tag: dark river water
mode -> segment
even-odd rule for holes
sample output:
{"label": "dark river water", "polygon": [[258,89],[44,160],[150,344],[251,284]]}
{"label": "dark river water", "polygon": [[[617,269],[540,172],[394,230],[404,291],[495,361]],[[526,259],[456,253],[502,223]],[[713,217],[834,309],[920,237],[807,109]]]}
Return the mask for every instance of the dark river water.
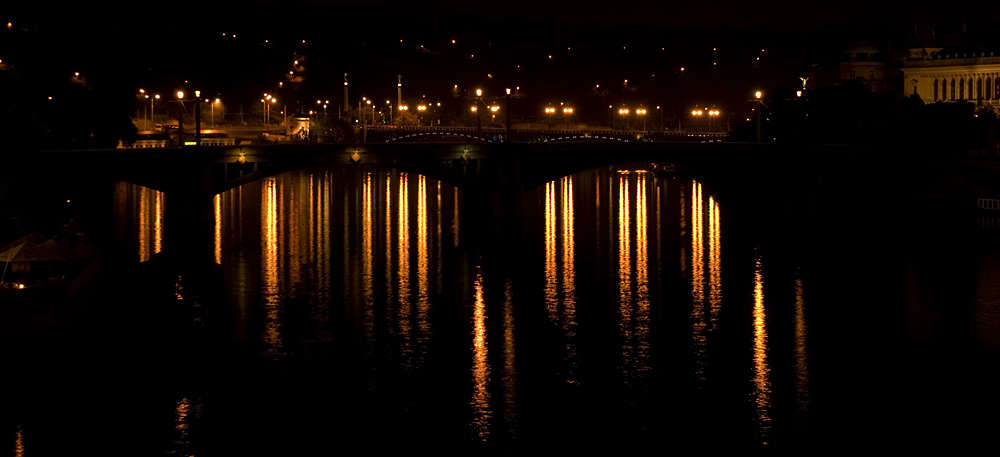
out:
{"label": "dark river water", "polygon": [[117,184],[115,225],[130,261],[104,275],[99,290],[63,309],[42,310],[31,319],[67,322],[8,342],[4,424],[16,455],[312,455],[440,451],[514,454],[741,449],[963,448],[992,440],[1000,423],[1000,252],[995,219],[962,213],[902,210],[893,193],[852,183],[839,190],[769,202],[723,194],[689,176],[657,175],[642,169],[601,169],[570,176],[528,191],[525,219],[498,222],[467,217],[472,205],[459,190],[422,176],[388,169],[355,167],[287,173],[225,192],[214,200],[214,275],[201,293],[169,261],[173,245],[164,217],[165,194],[136,186]]}

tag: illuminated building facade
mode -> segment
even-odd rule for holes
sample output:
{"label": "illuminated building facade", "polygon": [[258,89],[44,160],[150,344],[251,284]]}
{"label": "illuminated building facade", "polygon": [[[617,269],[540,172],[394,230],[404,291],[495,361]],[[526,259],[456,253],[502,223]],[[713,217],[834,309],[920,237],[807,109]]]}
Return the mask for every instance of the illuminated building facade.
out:
{"label": "illuminated building facade", "polygon": [[910,55],[905,60],[902,68],[903,78],[903,87],[905,95],[918,95],[926,104],[941,101],[971,101],[981,105],[1000,106],[1000,87],[997,83],[997,79],[1000,75],[1000,56],[996,56],[994,52],[977,50],[949,52],[946,48],[918,48],[910,50]]}
{"label": "illuminated building facade", "polygon": [[858,81],[869,87],[873,92],[884,92],[886,88],[886,67],[885,58],[882,52],[878,47],[865,43],[859,43],[846,50],[841,56],[839,68],[839,81]]}

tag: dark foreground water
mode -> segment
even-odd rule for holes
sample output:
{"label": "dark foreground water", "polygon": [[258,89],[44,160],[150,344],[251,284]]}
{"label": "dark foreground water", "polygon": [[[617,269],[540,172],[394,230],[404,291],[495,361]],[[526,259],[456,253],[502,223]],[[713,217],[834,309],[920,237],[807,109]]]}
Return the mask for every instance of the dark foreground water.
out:
{"label": "dark foreground water", "polygon": [[806,195],[725,198],[692,178],[654,175],[641,170],[597,170],[568,177],[529,191],[524,223],[475,221],[461,192],[419,175],[361,167],[285,174],[224,193],[215,201],[215,275],[208,290],[195,295],[175,268],[163,211],[165,195],[122,183],[117,190],[116,229],[132,260],[122,268],[109,267],[95,290],[67,305],[47,305],[19,313],[27,330],[5,338],[5,436],[17,455],[315,455],[472,450],[501,454],[749,449],[968,448],[996,436],[1000,401],[1000,254],[996,221],[976,215],[900,210],[898,197],[860,184]]}

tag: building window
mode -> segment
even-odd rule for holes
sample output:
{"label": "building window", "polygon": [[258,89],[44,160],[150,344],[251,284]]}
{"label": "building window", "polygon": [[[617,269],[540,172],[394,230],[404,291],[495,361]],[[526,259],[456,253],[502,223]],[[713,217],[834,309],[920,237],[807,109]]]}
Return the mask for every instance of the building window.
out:
{"label": "building window", "polygon": [[976,85],[976,99],[981,101],[984,97],[983,92],[983,82],[982,78],[977,78]]}
{"label": "building window", "polygon": [[1000,83],[997,82],[997,79],[1000,79],[1000,77],[994,79],[994,99],[996,100],[1000,100]]}
{"label": "building window", "polygon": [[970,100],[974,99],[973,84],[973,80],[974,79],[970,78],[968,80],[968,84],[967,88],[968,92],[968,99]]}
{"label": "building window", "polygon": [[935,79],[933,83],[933,100],[936,101],[938,100],[938,80]]}
{"label": "building window", "polygon": [[869,79],[875,80],[875,71],[874,69],[870,69],[869,72]]}
{"label": "building window", "polygon": [[964,78],[959,80],[959,92],[958,99],[960,100],[964,100],[965,98],[965,82]]}
{"label": "building window", "polygon": [[956,80],[952,79],[950,85],[950,100],[954,101],[956,97],[956,88],[955,81]]}
{"label": "building window", "polygon": [[992,88],[991,84],[992,80],[990,77],[987,77],[985,83],[985,96],[986,100],[991,100],[992,98]]}
{"label": "building window", "polygon": [[849,79],[853,80],[857,77],[856,76],[855,70],[851,69],[849,75]]}

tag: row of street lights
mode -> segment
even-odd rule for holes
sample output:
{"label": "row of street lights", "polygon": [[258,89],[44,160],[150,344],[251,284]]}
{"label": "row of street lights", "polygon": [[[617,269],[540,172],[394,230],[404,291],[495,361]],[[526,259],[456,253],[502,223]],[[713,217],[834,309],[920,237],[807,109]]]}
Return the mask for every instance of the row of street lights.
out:
{"label": "row of street lights", "polygon": [[[618,108],[618,114],[624,119],[625,129],[628,130],[628,116],[631,111],[627,108]],[[646,128],[646,120],[645,115],[647,114],[647,110],[644,108],[637,108],[634,112],[636,116],[641,116],[643,120],[643,132]],[[611,108],[611,106],[608,107]]]}
{"label": "row of street lights", "polygon": [[[161,94],[148,94],[144,89],[140,88],[139,91],[139,95],[144,99],[149,100],[149,115],[147,121],[146,110],[144,106],[144,119],[143,130],[148,131],[148,120],[153,120],[155,112],[155,101],[161,99]],[[205,99],[204,102],[210,104],[211,118],[211,126],[214,126],[214,106],[221,103],[221,98],[215,98],[214,101],[210,99]],[[176,97],[180,103],[184,100],[184,91],[176,91]],[[195,91],[195,96],[200,98],[200,91]]]}

